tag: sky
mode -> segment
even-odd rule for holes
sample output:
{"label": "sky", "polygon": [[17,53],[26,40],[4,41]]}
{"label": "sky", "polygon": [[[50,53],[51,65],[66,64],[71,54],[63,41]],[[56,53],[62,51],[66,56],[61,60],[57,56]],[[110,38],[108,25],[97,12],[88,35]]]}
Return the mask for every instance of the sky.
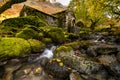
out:
{"label": "sky", "polygon": [[69,6],[68,5],[70,1],[71,0],[56,0],[56,2],[58,2],[65,6]]}
{"label": "sky", "polygon": [[[56,2],[58,2],[65,6],[68,6],[69,4],[70,0],[56,0]],[[4,0],[0,0],[1,1],[2,1]]]}

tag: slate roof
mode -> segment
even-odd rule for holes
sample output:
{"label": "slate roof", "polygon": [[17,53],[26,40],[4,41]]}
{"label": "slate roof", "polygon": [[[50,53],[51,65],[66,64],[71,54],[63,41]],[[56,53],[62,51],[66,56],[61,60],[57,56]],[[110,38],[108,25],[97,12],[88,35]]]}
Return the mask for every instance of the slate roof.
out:
{"label": "slate roof", "polygon": [[[15,4],[9,9],[2,13],[2,15],[6,15],[6,18],[15,17],[19,16],[20,13],[24,5],[25,5],[37,10],[50,15],[56,14],[67,10],[68,9],[59,3],[53,3],[47,2],[33,1],[27,1],[27,2],[16,4]],[[2,4],[4,3],[0,2],[0,6],[4,5]]]}
{"label": "slate roof", "polygon": [[29,2],[25,4],[25,5],[35,9],[44,13],[49,14],[51,15],[56,14],[60,12],[66,11],[67,9],[67,8],[63,6],[59,3],[55,3],[43,2]]}

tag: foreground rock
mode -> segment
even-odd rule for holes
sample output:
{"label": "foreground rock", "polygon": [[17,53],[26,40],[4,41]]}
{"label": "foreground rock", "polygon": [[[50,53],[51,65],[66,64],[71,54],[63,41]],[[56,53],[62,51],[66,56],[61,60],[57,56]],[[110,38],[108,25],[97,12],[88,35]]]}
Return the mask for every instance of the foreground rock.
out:
{"label": "foreground rock", "polygon": [[24,55],[31,52],[30,44],[27,42],[28,41],[20,38],[9,38],[5,37],[7,38],[1,38],[0,41],[0,57],[6,57],[4,56],[9,57],[21,56],[25,56]]}
{"label": "foreground rock", "polygon": [[68,78],[69,74],[70,74],[71,68],[68,67],[64,65],[63,61],[60,59],[56,59],[58,58],[54,59],[51,59],[47,64],[45,68],[45,71],[49,74],[53,76],[55,78],[64,79]]}
{"label": "foreground rock", "polygon": [[116,77],[117,80],[119,78],[120,80],[120,64],[117,60],[115,56],[116,55],[102,55],[99,57],[99,62],[100,60],[101,64],[103,64],[106,69],[107,69],[110,74]]}
{"label": "foreground rock", "polygon": [[0,38],[0,56],[1,60],[5,58],[16,57],[21,57],[25,56],[30,53],[33,52],[41,52],[45,47],[45,46],[42,42],[35,40],[32,39],[27,41],[27,40],[20,38],[16,38],[10,37],[12,38],[6,37],[2,37],[4,38]]}
{"label": "foreground rock", "polygon": [[71,47],[69,46],[61,46],[57,48],[55,52],[55,57],[61,58],[66,65],[69,66],[74,69],[80,72],[81,73],[90,74],[95,72],[99,70],[100,70],[101,66],[100,64],[94,61],[93,61],[81,56],[77,56],[73,54],[75,53],[73,52]]}
{"label": "foreground rock", "polygon": [[51,79],[44,71],[42,67],[38,64],[37,65],[33,64],[26,64],[22,66],[19,70],[14,73],[14,75],[13,80],[51,80]]}

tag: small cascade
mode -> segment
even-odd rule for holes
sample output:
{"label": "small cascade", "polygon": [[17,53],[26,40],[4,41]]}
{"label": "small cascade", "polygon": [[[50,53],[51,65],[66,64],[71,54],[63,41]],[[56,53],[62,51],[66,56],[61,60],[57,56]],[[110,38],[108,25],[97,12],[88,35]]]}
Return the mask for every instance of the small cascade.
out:
{"label": "small cascade", "polygon": [[91,39],[95,42],[100,42],[105,43],[106,41],[102,34],[100,33],[96,33],[98,34],[93,34],[91,35]]}
{"label": "small cascade", "polygon": [[43,58],[48,58],[49,59],[53,57],[53,52],[56,48],[56,46],[52,46],[51,48],[46,48],[42,54],[33,61],[37,61]]}

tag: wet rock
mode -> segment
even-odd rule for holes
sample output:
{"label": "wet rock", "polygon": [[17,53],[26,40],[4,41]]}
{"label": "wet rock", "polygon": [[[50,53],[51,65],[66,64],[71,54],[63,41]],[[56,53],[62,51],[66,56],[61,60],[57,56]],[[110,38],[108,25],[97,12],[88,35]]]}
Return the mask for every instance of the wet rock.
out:
{"label": "wet rock", "polygon": [[5,74],[3,75],[2,80],[13,80],[13,72],[21,67],[21,64],[19,60],[17,59],[11,59],[10,62],[9,60],[5,66]]}
{"label": "wet rock", "polygon": [[120,62],[120,50],[117,54],[117,56],[116,56],[118,61]]}
{"label": "wet rock", "polygon": [[71,69],[70,69],[67,67],[66,67],[62,61],[63,60],[57,59],[51,59],[47,64],[45,68],[45,71],[49,74],[53,76],[55,78],[57,78],[64,79],[68,77]]}
{"label": "wet rock", "polygon": [[120,64],[116,62],[117,63],[112,64],[107,68],[111,70],[110,71],[111,75],[113,75],[117,78],[115,79],[120,79]]}
{"label": "wet rock", "polygon": [[89,77],[90,77],[97,80],[107,80],[110,75],[108,73],[105,69],[103,69],[99,71],[94,74],[88,75],[89,76],[88,79],[86,80],[89,80]]}
{"label": "wet rock", "polygon": [[78,72],[74,71],[72,71],[72,72],[69,77],[70,77],[70,80],[84,80],[80,75]]}
{"label": "wet rock", "polygon": [[64,50],[59,50],[59,46],[56,50],[54,56],[55,54],[55,57],[61,58],[65,64],[66,65],[67,65],[76,70],[82,73],[90,74],[97,71],[101,68],[101,65],[98,63],[94,61],[90,60],[89,60],[88,56],[87,58],[80,56],[82,57],[74,55],[74,51],[70,50],[69,52],[69,50],[63,51]]}
{"label": "wet rock", "polygon": [[37,65],[35,64],[27,64],[25,65],[19,69],[19,70],[14,73],[14,79],[12,80],[51,80],[51,79],[44,71],[42,67],[38,64]]}
{"label": "wet rock", "polygon": [[4,75],[5,71],[4,65],[0,65],[0,78]]}
{"label": "wet rock", "polygon": [[104,65],[107,70],[108,70],[111,75],[115,76],[116,80],[118,78],[120,78],[119,75],[120,77],[120,64],[118,63],[116,58],[115,55],[102,55],[101,57],[100,55],[99,61],[102,62],[100,63]]}
{"label": "wet rock", "polygon": [[99,43],[93,46],[89,46],[87,50],[88,55],[93,56],[104,55],[111,54],[115,53],[115,55],[118,51],[118,48],[116,46],[112,45],[105,44]]}
{"label": "wet rock", "polygon": [[116,62],[117,62],[117,60],[115,56],[116,55],[102,55],[100,56],[99,56],[98,60],[99,60],[101,64],[108,66]]}
{"label": "wet rock", "polygon": [[50,60],[46,57],[44,57],[40,59],[36,62],[39,63],[42,67],[46,67],[46,66],[49,61]]}
{"label": "wet rock", "polygon": [[79,34],[81,39],[84,40],[89,40],[90,39],[89,35],[90,36],[88,32],[83,30],[82,32],[81,30]]}

